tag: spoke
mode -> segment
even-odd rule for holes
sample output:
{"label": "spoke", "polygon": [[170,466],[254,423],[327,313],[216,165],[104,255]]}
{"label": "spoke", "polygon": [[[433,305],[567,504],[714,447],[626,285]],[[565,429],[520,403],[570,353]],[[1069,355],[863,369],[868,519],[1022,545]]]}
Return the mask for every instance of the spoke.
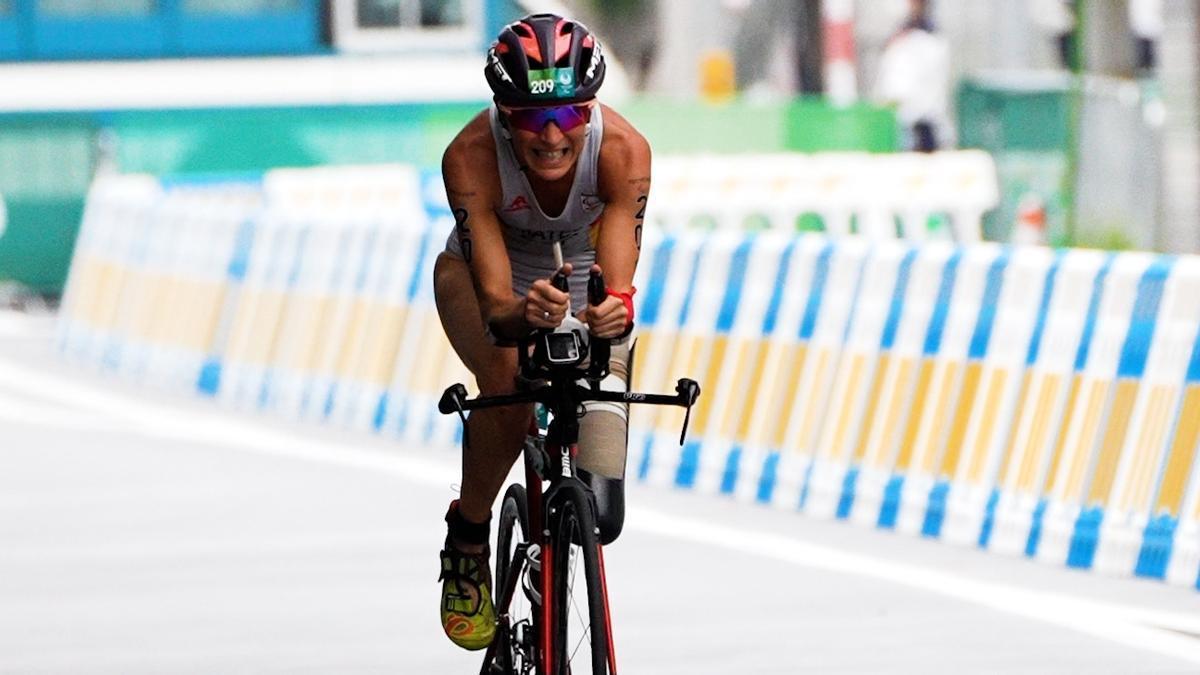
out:
{"label": "spoke", "polygon": [[[585,615],[579,608],[574,592],[574,587],[579,560],[583,557],[582,547],[571,545],[569,549],[570,565],[569,590],[568,595],[578,621],[582,629],[580,638],[573,649],[569,658],[569,662],[573,662],[580,649],[587,641],[590,631],[589,615]],[[578,530],[577,521],[575,525]]]}

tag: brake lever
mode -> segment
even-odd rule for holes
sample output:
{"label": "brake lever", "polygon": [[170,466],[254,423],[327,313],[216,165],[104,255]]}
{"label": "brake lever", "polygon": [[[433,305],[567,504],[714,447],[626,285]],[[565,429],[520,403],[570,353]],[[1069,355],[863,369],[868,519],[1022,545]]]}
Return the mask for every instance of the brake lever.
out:
{"label": "brake lever", "polygon": [[465,427],[467,419],[463,406],[463,402],[467,396],[467,391],[464,385],[457,383],[447,388],[444,392],[438,404],[438,410],[443,414],[448,414],[452,412],[457,412]]}
{"label": "brake lever", "polygon": [[690,421],[690,416],[692,407],[700,395],[700,386],[693,380],[685,378],[681,378],[677,383],[676,388],[676,392],[684,403],[686,410],[681,432],[680,443],[681,448],[685,443],[687,431]]}

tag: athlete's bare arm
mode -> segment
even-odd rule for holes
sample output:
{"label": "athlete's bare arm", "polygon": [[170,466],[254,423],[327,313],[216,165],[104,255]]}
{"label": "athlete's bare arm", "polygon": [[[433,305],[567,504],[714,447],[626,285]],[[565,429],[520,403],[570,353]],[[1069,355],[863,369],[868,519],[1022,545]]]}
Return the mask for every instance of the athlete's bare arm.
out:
{"label": "athlete's bare arm", "polygon": [[[600,220],[595,259],[603,271],[609,289],[620,292],[630,292],[639,257],[643,220],[651,182],[651,153],[649,143],[629,122],[608,106],[603,106],[604,138],[600,153],[598,170],[600,195],[606,205]],[[603,336],[617,335],[624,331],[627,313],[621,299],[610,297],[598,308],[589,310],[587,316],[588,324],[596,334]]]}

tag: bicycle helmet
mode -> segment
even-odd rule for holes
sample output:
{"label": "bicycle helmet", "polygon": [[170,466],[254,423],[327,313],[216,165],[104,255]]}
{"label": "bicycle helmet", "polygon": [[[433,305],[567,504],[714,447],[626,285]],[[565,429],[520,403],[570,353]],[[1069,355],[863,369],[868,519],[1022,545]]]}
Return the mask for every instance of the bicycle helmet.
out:
{"label": "bicycle helmet", "polygon": [[577,103],[593,99],[604,80],[605,66],[600,44],[584,25],[553,14],[533,14],[504,27],[488,51],[485,76],[497,103],[510,106],[539,106]]}

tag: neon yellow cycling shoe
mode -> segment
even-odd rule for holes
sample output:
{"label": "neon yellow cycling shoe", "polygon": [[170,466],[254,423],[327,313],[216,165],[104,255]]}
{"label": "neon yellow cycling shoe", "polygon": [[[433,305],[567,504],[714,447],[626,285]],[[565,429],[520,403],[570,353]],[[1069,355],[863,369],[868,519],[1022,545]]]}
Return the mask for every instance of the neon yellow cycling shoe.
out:
{"label": "neon yellow cycling shoe", "polygon": [[441,553],[441,573],[438,580],[443,582],[441,600],[441,622],[446,635],[457,645],[468,650],[483,650],[492,642],[496,627],[496,618],[491,591],[492,582],[488,560],[490,555],[486,546],[480,554],[471,554],[460,551],[447,539],[445,548]]}

